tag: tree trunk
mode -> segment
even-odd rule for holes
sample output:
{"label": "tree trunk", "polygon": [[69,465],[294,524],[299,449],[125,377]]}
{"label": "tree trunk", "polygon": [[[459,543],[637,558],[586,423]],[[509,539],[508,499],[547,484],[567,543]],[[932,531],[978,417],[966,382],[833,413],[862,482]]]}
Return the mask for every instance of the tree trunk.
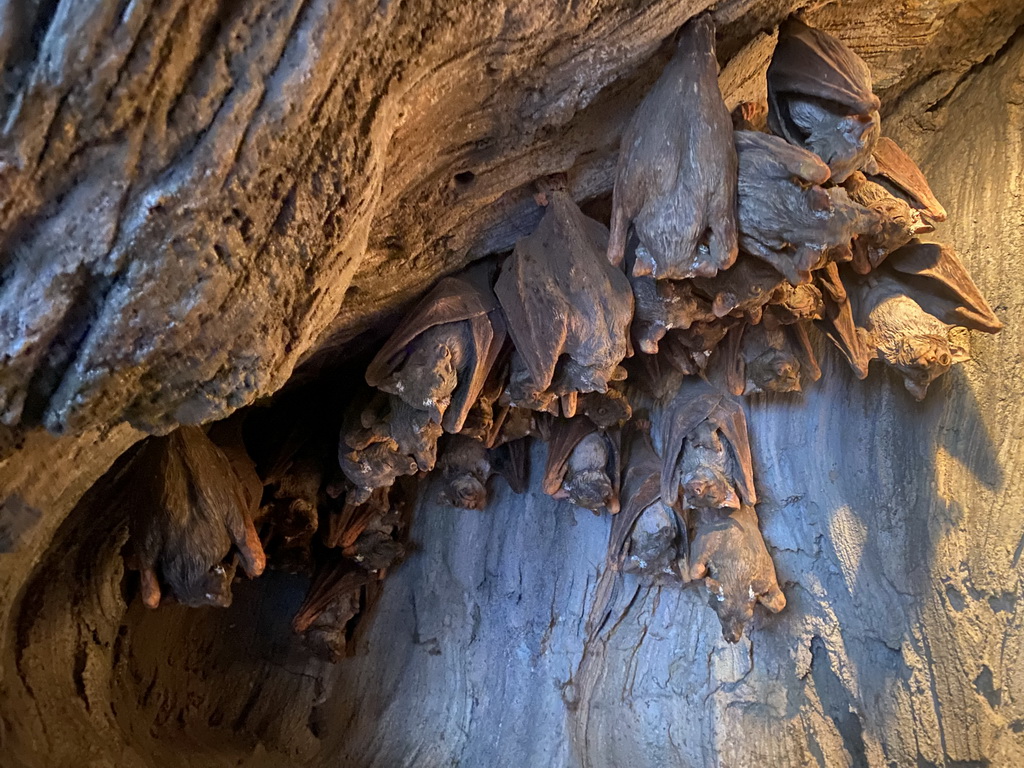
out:
{"label": "tree trunk", "polygon": [[[706,2],[430,4],[323,2],[11,2],[0,10],[0,54],[6,58],[0,225],[6,247],[0,291],[0,411],[11,425],[0,445],[0,766],[658,766],[1024,766],[1024,633],[1020,606],[1024,520],[1021,359],[1024,255],[1024,14],[1016,0],[852,2],[810,9],[810,22],[835,32],[867,58],[886,111],[882,128],[916,158],[951,215],[937,238],[953,244],[1007,328],[996,338],[969,337],[972,360],[941,379],[921,404],[881,370],[858,382],[832,352],[824,353],[822,380],[802,397],[762,396],[748,400],[762,526],[789,604],[781,614],[762,618],[737,646],[725,644],[702,587],[647,587],[606,567],[609,521],[538,493],[540,452],[527,496],[499,490],[486,512],[456,511],[435,504],[436,488],[427,483],[415,511],[413,555],[387,579],[381,599],[357,636],[358,655],[333,666],[309,658],[288,626],[307,584],[274,572],[239,587],[231,609],[142,608],[124,579],[125,521],[105,508],[98,478],[142,435],[221,417],[380,339],[396,309],[465,262],[505,250],[536,223],[532,182],[562,172],[577,200],[599,200],[611,187],[617,141],[633,109],[666,60],[671,33]],[[724,92],[730,106],[759,92],[776,22],[800,5],[796,0],[736,0],[715,5]]]}

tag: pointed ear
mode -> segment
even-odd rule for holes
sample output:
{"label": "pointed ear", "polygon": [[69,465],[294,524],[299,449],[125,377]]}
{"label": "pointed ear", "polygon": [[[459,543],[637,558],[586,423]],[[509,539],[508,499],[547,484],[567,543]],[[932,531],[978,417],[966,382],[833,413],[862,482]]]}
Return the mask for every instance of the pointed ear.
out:
{"label": "pointed ear", "polygon": [[760,598],[760,602],[772,613],[779,613],[786,605],[786,599],[779,587],[773,584]]}
{"label": "pointed ear", "polygon": [[965,346],[951,342],[948,343],[950,354],[954,363],[961,363],[971,359],[970,353]]}
{"label": "pointed ear", "polygon": [[692,564],[690,571],[690,578],[693,580],[698,580],[703,578],[708,574],[708,569],[706,561],[700,560]]}

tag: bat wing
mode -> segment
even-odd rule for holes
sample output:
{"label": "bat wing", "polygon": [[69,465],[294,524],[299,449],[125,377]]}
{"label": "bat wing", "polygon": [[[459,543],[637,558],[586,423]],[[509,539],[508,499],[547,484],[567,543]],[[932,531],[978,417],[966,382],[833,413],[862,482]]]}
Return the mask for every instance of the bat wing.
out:
{"label": "bat wing", "polygon": [[796,323],[784,326],[784,332],[790,347],[800,364],[800,372],[801,386],[806,382],[817,382],[821,377],[822,373],[817,361],[815,352],[808,333],[809,321],[799,321]]}
{"label": "bat wing", "polygon": [[906,294],[928,312],[943,322],[989,333],[997,333],[1003,326],[952,248],[942,244],[913,241],[890,255],[885,264],[907,288]]}
{"label": "bat wing", "polygon": [[525,437],[510,441],[492,449],[493,458],[492,463],[495,469],[506,481],[511,489],[518,494],[524,493],[528,488],[529,450],[530,442],[529,438]]}
{"label": "bat wing", "polygon": [[549,495],[554,495],[560,489],[572,451],[584,437],[597,430],[596,426],[585,416],[572,419],[552,419],[549,429],[548,452],[543,481],[542,490]]}
{"label": "bat wing", "polygon": [[878,170],[877,175],[886,180],[910,197],[919,209],[936,221],[945,221],[948,213],[934,195],[925,177],[916,164],[893,140],[887,137],[880,137],[872,151]]}
{"label": "bat wing", "polygon": [[337,596],[365,586],[369,580],[368,573],[363,569],[347,567],[341,563],[334,563],[320,569],[292,622],[293,630],[297,633],[305,632]]}
{"label": "bat wing", "polygon": [[407,346],[426,330],[437,325],[471,319],[486,315],[499,307],[493,292],[483,290],[477,282],[458,277],[448,277],[441,280],[416,306],[402,321],[368,366],[365,375],[366,382],[372,386],[377,386],[392,373],[402,363]]}
{"label": "bat wing", "polygon": [[678,497],[679,480],[677,466],[686,436],[711,415],[724,396],[701,379],[689,379],[684,381],[679,392],[666,409],[662,422],[663,448],[662,452],[661,495],[666,504],[673,505]]}
{"label": "bat wing", "polygon": [[868,374],[868,367],[872,355],[854,321],[852,309],[847,292],[840,279],[837,264],[830,262],[825,269],[817,270],[816,274],[821,288],[824,301],[824,317],[814,322],[836,346],[847,360],[858,379],[864,379]]}
{"label": "bat wing", "polygon": [[870,68],[860,57],[838,39],[821,30],[813,28],[792,17],[780,27],[778,41],[767,71],[770,107],[768,120],[774,133],[781,135],[771,123],[779,120],[778,103],[773,97],[784,92],[828,100],[848,107],[856,114],[866,114],[880,109],[880,100],[872,91]]}
{"label": "bat wing", "polygon": [[744,411],[737,401],[723,397],[708,418],[719,430],[728,442],[732,450],[739,475],[735,479],[738,493],[747,505],[756,505],[756,494],[753,476],[752,459]]}
{"label": "bat wing", "polygon": [[621,566],[625,551],[626,544],[636,522],[645,509],[659,499],[661,494],[660,481],[660,463],[646,435],[641,434],[634,439],[630,446],[628,462],[623,473],[622,489],[623,508],[621,512],[613,517],[609,545],[609,561]]}

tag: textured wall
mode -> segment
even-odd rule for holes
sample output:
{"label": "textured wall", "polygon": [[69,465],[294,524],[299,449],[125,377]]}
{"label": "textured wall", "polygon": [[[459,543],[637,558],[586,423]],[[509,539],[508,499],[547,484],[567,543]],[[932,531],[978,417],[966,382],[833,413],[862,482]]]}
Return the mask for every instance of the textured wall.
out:
{"label": "textured wall", "polygon": [[[423,504],[413,537],[422,548],[389,581],[375,618],[361,639],[362,655],[332,668],[310,660],[288,638],[288,619],[303,585],[275,575],[243,589],[229,611],[127,608],[121,591],[122,524],[88,498],[64,521],[86,489],[140,433],[114,423],[127,414],[143,427],[166,427],[177,419],[206,419],[280,386],[298,360],[325,355],[444,271],[509,243],[531,226],[528,182],[545,173],[567,171],[580,198],[608,190],[616,137],[643,87],[660,65],[661,41],[701,4],[588,4],[548,11],[535,6],[370,5],[358,25],[349,3],[256,4],[243,25],[255,49],[233,38],[231,15],[215,3],[95,5],[95,19],[130,36],[121,40],[100,25],[78,32],[99,43],[45,59],[79,87],[37,96],[53,119],[28,125],[89,126],[105,138],[50,130],[41,149],[24,127],[7,145],[48,160],[14,174],[3,208],[7,230],[24,233],[10,250],[0,301],[6,323],[29,316],[54,333],[34,403],[46,412],[75,415],[87,432],[58,439],[36,432],[0,464],[4,524],[24,519],[0,563],[0,754],[16,766],[762,765],[993,766],[1024,765],[1024,660],[1019,615],[1023,504],[1019,362],[1024,293],[1012,276],[1024,268],[1024,40],[1014,31],[1022,20],[1017,2],[854,2],[823,6],[812,19],[842,35],[865,53],[890,106],[885,128],[919,160],[951,215],[939,236],[954,244],[1008,328],[996,338],[971,337],[973,359],[917,404],[883,371],[857,383],[830,357],[824,379],[802,399],[754,400],[750,412],[758,475],[765,500],[759,509],[790,605],[734,647],[721,641],[718,624],[698,589],[647,589],[622,579],[603,632],[588,632],[587,619],[602,579],[608,521],[539,496],[498,504],[487,513],[456,512]],[[726,3],[722,50],[729,97],[752,87],[771,40],[758,36],[796,3]],[[48,288],[51,309],[86,286],[89,312],[32,315],[23,291]],[[42,358],[4,352],[1,386],[24,392]],[[152,101],[146,119],[117,109],[115,80]],[[104,209],[112,179],[131,178],[130,195]],[[133,66],[113,62],[103,81],[102,54],[120,45]],[[77,3],[59,3],[56,19],[85,21]],[[61,345],[87,317],[88,343]],[[186,24],[225,17],[201,36]],[[70,266],[71,281],[51,279],[54,265]],[[472,169],[468,187],[456,186],[453,174]],[[95,242],[111,248],[99,255],[78,252]],[[131,302],[149,303],[132,322]]]}

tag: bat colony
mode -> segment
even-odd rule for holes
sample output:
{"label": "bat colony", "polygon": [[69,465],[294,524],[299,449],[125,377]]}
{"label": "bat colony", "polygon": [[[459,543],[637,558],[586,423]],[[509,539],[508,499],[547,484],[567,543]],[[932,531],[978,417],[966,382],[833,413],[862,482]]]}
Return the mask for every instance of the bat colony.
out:
{"label": "bat colony", "polygon": [[897,371],[912,397],[921,400],[934,380],[967,355],[950,335],[954,327],[994,333],[1002,326],[950,247],[918,240],[947,216],[912,159],[881,134],[879,107],[866,63],[836,39],[793,18],[783,25],[767,74],[768,105],[745,103],[730,115],[718,88],[713,23],[703,16],[682,28],[674,57],[639,107],[623,136],[614,187],[610,228],[584,215],[565,190],[545,189],[542,222],[501,264],[482,262],[442,281],[414,307],[365,370],[366,391],[349,404],[335,450],[292,432],[259,467],[248,455],[237,417],[206,432],[193,426],[147,442],[120,476],[119,492],[131,510],[132,565],[141,572],[141,599],[152,608],[168,597],[188,605],[228,605],[237,564],[252,578],[266,565],[309,574],[312,586],[293,623],[315,652],[336,660],[376,585],[405,552],[402,541],[417,479],[439,467],[439,501],[466,509],[486,509],[491,475],[501,474],[515,492],[525,492],[530,439],[547,443],[542,492],[612,517],[609,565],[654,581],[703,582],[728,642],[738,641],[758,602],[774,613],[786,604],[758,523],[756,482],[741,397],[761,392],[798,392],[821,376],[812,339],[819,332],[832,341],[860,379],[877,358]]}

